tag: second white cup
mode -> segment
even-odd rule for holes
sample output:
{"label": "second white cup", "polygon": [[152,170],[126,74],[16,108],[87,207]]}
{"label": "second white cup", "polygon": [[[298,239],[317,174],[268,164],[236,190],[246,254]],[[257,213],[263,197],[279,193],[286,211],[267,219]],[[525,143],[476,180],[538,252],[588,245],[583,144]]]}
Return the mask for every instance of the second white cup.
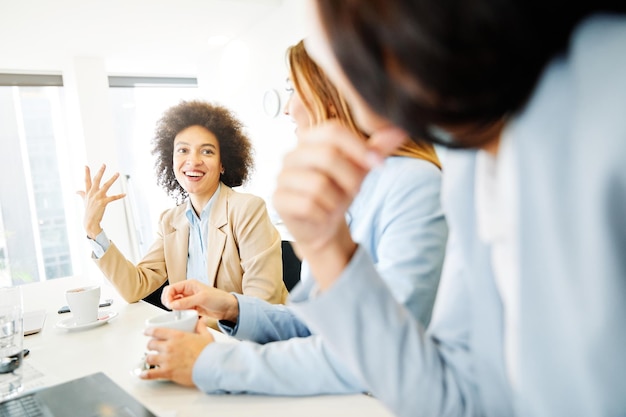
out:
{"label": "second white cup", "polygon": [[175,311],[173,311],[158,315],[154,317],[150,318],[145,321],[145,329],[160,327],[174,329],[189,332],[194,332],[198,318],[198,314],[196,310],[191,309],[189,310],[180,310],[178,318]]}
{"label": "second white cup", "polygon": [[81,325],[91,323],[98,320],[98,312],[100,296],[101,291],[99,286],[94,285],[70,289],[66,291],[65,296],[76,325]]}

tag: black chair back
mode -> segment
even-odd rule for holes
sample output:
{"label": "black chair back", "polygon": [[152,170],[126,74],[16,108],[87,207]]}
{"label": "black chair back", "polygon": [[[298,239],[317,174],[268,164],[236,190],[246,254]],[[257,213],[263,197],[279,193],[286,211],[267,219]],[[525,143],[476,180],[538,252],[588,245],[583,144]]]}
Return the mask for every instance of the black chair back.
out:
{"label": "black chair back", "polygon": [[282,250],[283,272],[283,280],[288,291],[291,291],[300,280],[301,266],[301,260],[296,255],[290,242],[283,240],[281,243]]}
{"label": "black chair back", "polygon": [[167,311],[171,311],[171,310],[164,306],[161,302],[161,294],[165,286],[168,285],[169,281],[167,279],[161,286],[161,287],[154,291],[154,292],[143,298],[143,300],[158,307]]}

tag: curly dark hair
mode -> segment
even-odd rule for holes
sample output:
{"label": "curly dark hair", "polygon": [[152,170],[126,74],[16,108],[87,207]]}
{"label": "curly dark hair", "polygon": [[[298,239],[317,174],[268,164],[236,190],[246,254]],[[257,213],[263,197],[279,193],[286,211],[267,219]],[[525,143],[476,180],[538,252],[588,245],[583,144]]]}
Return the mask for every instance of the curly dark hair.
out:
{"label": "curly dark hair", "polygon": [[167,110],[158,122],[153,143],[152,155],[156,155],[155,167],[158,185],[164,188],[168,195],[172,197],[180,204],[187,198],[188,194],[177,181],[174,173],[173,164],[174,139],[178,133],[191,126],[202,126],[214,134],[218,140],[222,165],[224,169],[224,173],[220,175],[220,181],[230,187],[239,186],[246,182],[253,168],[253,151],[251,143],[244,131],[243,125],[226,107],[197,100],[192,101],[183,101]]}

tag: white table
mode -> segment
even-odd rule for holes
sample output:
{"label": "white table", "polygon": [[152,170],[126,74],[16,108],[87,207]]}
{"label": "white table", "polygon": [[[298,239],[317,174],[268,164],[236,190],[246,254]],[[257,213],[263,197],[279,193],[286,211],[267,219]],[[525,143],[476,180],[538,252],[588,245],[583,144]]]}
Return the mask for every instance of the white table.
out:
{"label": "white table", "polygon": [[[376,399],[363,395],[349,395],[302,397],[279,397],[248,395],[207,395],[194,388],[183,387],[170,382],[144,381],[132,375],[131,371],[144,353],[148,339],[142,332],[145,319],[164,312],[156,307],[144,302],[127,304],[106,280],[98,281],[102,288],[102,299],[114,298],[113,306],[105,308],[118,312],[118,316],[102,326],[85,330],[69,331],[55,327],[58,321],[67,318],[70,314],[57,314],[58,308],[66,304],[64,290],[94,282],[75,278],[63,278],[40,283],[22,285],[25,311],[41,309],[46,309],[47,315],[43,331],[37,334],[25,337],[23,346],[31,351],[25,361],[41,372],[52,382],[59,383],[93,373],[102,371],[160,417],[223,416],[267,416],[330,417],[334,416],[387,417],[392,416]],[[227,336],[214,332],[217,339],[228,342]]]}

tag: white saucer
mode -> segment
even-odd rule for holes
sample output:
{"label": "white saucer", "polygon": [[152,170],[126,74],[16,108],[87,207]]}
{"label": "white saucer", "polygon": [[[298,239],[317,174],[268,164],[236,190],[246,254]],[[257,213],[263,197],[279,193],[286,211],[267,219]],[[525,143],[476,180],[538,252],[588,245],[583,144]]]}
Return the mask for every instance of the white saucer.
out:
{"label": "white saucer", "polygon": [[89,323],[83,324],[76,324],[73,317],[66,318],[56,323],[56,327],[69,330],[80,330],[92,328],[97,327],[106,323],[118,315],[118,312],[105,310],[98,313],[98,320]]}

